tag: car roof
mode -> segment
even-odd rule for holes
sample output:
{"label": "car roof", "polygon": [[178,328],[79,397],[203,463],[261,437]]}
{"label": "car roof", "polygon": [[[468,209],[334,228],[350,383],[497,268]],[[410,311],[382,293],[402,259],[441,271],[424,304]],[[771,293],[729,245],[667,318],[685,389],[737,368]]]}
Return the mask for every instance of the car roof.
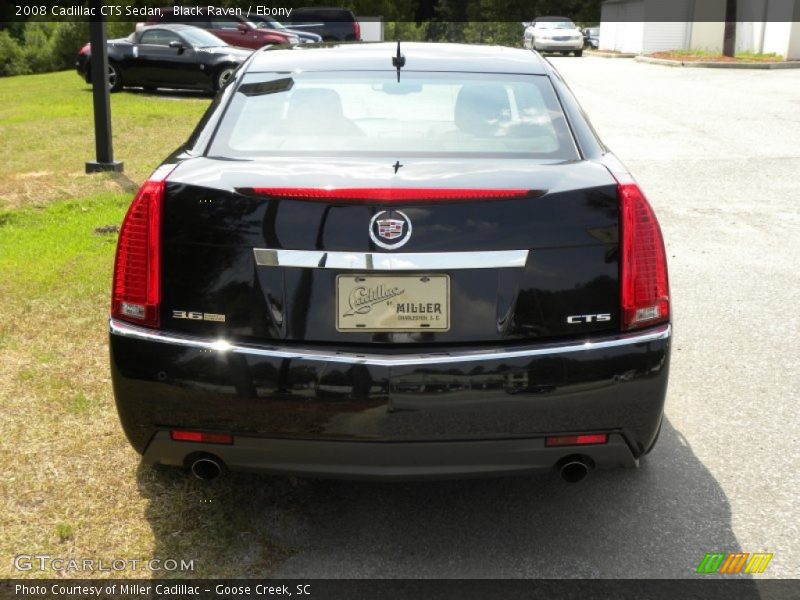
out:
{"label": "car roof", "polygon": [[[537,55],[529,50],[508,47],[471,44],[400,42],[401,52],[406,59],[404,69],[411,71],[438,71],[529,74],[542,75],[547,73],[542,61]],[[313,47],[298,46],[288,49],[266,49],[255,54],[248,68],[247,72],[265,72],[288,71],[394,70],[392,59],[396,54],[397,42],[321,44]]]}
{"label": "car roof", "polygon": [[162,29],[174,31],[178,32],[177,31],[189,29],[202,29],[193,25],[181,23],[153,23],[147,25],[139,30],[141,32],[154,29]]}

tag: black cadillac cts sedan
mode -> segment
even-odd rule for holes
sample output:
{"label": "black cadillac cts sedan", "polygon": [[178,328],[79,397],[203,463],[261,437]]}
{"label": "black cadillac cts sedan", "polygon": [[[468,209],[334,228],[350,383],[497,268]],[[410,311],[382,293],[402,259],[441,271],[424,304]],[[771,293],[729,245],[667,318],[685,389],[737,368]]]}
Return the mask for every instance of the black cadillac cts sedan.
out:
{"label": "black cadillac cts sedan", "polygon": [[201,479],[229,470],[355,478],[453,477],[555,469],[574,482],[596,467],[632,467],[653,447],[661,425],[668,374],[671,330],[666,258],[658,221],[636,182],[599,140],[560,75],[533,51],[454,44],[378,44],[255,51],[220,93],[189,140],[162,164],[138,192],[121,227],[115,266],[110,327],[111,366],[118,411],[128,439],[146,462],[188,467]]}

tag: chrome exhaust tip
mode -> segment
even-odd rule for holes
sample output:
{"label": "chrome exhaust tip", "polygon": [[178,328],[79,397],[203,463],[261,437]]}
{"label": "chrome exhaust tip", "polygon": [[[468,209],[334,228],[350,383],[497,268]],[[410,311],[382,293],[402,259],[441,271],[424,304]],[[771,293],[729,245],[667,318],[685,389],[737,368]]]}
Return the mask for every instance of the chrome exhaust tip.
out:
{"label": "chrome exhaust tip", "polygon": [[223,473],[223,468],[220,462],[215,457],[203,457],[193,461],[190,468],[193,475],[198,479],[208,481],[215,479]]}
{"label": "chrome exhaust tip", "polygon": [[577,483],[584,479],[588,474],[591,467],[590,463],[586,460],[580,457],[571,458],[563,462],[559,468],[559,474],[564,481],[570,483]]}

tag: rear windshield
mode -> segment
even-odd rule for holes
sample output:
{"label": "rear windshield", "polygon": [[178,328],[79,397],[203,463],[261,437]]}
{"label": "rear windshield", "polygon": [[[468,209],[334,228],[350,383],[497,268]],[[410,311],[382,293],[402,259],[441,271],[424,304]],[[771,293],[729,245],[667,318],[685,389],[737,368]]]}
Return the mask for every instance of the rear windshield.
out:
{"label": "rear windshield", "polygon": [[385,72],[317,72],[273,74],[257,73],[247,75],[234,95],[208,151],[209,155],[237,157],[311,155],[340,155],[489,156],[575,160],[579,156],[551,84],[547,76],[495,74],[402,72],[399,83],[395,71]]}

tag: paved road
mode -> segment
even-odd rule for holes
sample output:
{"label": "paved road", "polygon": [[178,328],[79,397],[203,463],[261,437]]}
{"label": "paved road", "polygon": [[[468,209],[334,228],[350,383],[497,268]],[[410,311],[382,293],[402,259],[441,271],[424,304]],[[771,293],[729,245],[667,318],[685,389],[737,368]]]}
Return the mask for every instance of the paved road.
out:
{"label": "paved road", "polygon": [[618,59],[558,58],[554,60],[588,112],[603,139],[634,171],[660,216],[667,239],[674,303],[676,339],[666,421],[658,446],[637,471],[597,472],[581,485],[568,486],[552,476],[457,482],[384,484],[303,481],[283,504],[264,507],[264,533],[293,552],[272,574],[287,577],[690,577],[706,550],[775,552],[766,576],[800,577],[798,391],[800,387],[800,287],[796,264],[800,255],[800,197],[796,181],[800,173],[800,70],[754,71],[667,68]]}

